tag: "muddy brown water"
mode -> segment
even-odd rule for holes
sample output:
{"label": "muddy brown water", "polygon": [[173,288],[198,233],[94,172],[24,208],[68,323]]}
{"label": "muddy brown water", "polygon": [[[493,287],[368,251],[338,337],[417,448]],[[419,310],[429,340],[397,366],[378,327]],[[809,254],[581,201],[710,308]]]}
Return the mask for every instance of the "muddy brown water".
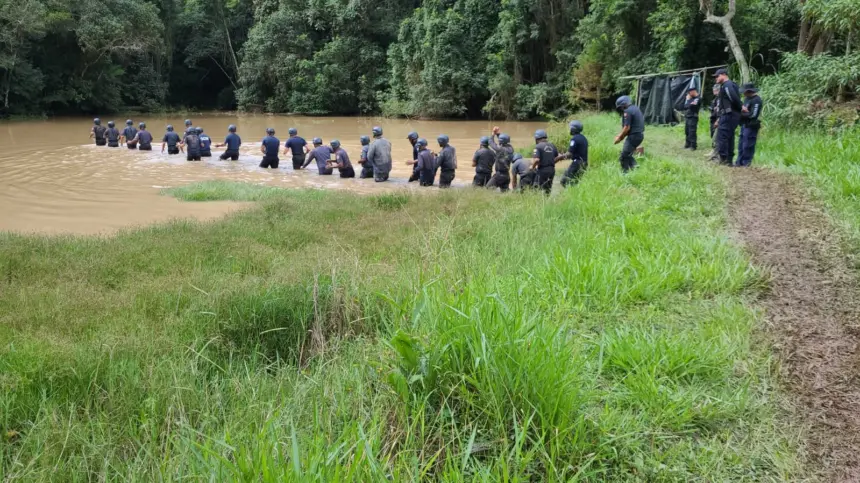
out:
{"label": "muddy brown water", "polygon": [[[160,141],[151,152],[95,146],[89,138],[92,118],[60,118],[41,121],[3,122],[0,129],[0,231],[85,234],[110,233],[122,228],[179,218],[212,219],[249,204],[233,202],[186,203],[159,194],[162,188],[181,186],[203,180],[230,180],[288,188],[344,189],[367,194],[402,189],[423,189],[406,182],[412,169],[404,163],[411,158],[411,146],[405,138],[410,131],[416,131],[435,148],[438,134],[447,134],[458,151],[458,168],[455,185],[469,184],[473,175],[471,160],[480,136],[488,134],[494,123],[486,121],[419,121],[365,118],[307,117],[205,114],[188,116],[217,142],[222,142],[228,124],[236,124],[243,141],[239,162],[221,161],[216,157],[223,149],[213,147],[213,157],[200,162],[186,162],[183,154],[172,156],[160,153]],[[318,175],[313,165],[306,171],[293,171],[290,157],[282,155],[279,170],[258,169],[260,143],[267,127],[273,127],[283,144],[289,127],[296,127],[306,140],[321,136],[325,143],[338,138],[356,166],[360,151],[360,135],[369,135],[373,125],[381,125],[393,145],[395,162],[390,181],[386,183]],[[143,120],[159,142],[166,126],[171,123],[181,132],[185,117],[134,116],[134,125]],[[539,123],[501,123],[503,131],[511,134],[515,147],[528,146]],[[115,117],[119,130],[124,128],[126,117]],[[102,117],[104,125],[113,118]]]}

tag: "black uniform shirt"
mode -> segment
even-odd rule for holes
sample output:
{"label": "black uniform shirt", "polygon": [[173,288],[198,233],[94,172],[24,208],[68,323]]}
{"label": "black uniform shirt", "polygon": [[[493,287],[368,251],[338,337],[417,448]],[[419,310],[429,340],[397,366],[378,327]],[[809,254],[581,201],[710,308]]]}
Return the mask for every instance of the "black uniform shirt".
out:
{"label": "black uniform shirt", "polygon": [[474,153],[473,161],[476,166],[476,173],[485,174],[491,174],[496,156],[493,151],[486,147],[482,147]]}
{"label": "black uniform shirt", "polygon": [[586,166],[588,162],[588,140],[582,133],[573,135],[570,141],[568,152],[571,160],[581,160]]}
{"label": "black uniform shirt", "polygon": [[727,80],[722,84],[719,99],[719,104],[721,113],[726,114],[730,112],[740,113],[742,106],[739,89],[737,85],[732,80]]}
{"label": "black uniform shirt", "polygon": [[644,134],[645,126],[644,116],[639,108],[635,105],[631,105],[626,109],[622,115],[622,126],[624,127],[629,126],[630,128],[628,135],[637,134]]}
{"label": "black uniform shirt", "polygon": [[456,152],[454,147],[449,145],[442,148],[437,158],[437,162],[440,170],[444,172],[454,171],[457,167]]}
{"label": "black uniform shirt", "polygon": [[686,111],[686,117],[691,118],[698,118],[701,105],[701,98],[697,96],[686,99],[684,107]]}
{"label": "black uniform shirt", "polygon": [[546,168],[553,168],[555,165],[555,159],[559,154],[557,148],[551,143],[545,141],[537,144],[533,152],[533,158],[540,160],[537,166],[541,169]]}
{"label": "black uniform shirt", "polygon": [[763,106],[763,102],[760,96],[756,95],[745,99],[744,106],[747,106],[747,112],[741,112],[741,123],[747,126],[747,127],[756,129],[760,127],[761,123],[760,118],[761,111]]}

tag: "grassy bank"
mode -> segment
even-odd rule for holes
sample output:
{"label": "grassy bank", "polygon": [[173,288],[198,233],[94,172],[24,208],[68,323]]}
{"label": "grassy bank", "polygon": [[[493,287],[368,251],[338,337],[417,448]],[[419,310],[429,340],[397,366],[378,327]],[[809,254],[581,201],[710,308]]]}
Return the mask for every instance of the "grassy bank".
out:
{"label": "grassy bank", "polygon": [[618,119],[604,116],[587,119],[593,166],[580,185],[550,198],[457,189],[428,195],[393,194],[363,197],[342,192],[278,191],[207,182],[172,193],[186,200],[233,198],[261,200],[259,207],[211,223],[177,222],[124,233],[108,239],[0,235],[0,423],[5,435],[0,448],[0,477],[28,480],[163,479],[364,481],[434,479],[450,481],[697,480],[791,479],[798,472],[794,445],[778,417],[768,348],[752,342],[758,315],[744,302],[763,282],[724,232],[722,181],[714,167],[679,157],[677,131],[651,129],[643,168],[623,177],[611,141]]}

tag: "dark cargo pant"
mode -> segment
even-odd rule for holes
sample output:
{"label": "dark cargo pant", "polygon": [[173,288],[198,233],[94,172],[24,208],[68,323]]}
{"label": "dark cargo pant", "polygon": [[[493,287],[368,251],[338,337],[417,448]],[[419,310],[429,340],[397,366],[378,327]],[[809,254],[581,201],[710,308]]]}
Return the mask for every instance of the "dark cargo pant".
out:
{"label": "dark cargo pant", "polygon": [[685,135],[686,137],[685,148],[697,149],[697,139],[698,117],[687,117],[685,120]]}
{"label": "dark cargo pant", "polygon": [[455,170],[441,170],[439,177],[439,188],[450,188],[451,184],[455,177]]}
{"label": "dark cargo pant", "polygon": [[478,187],[485,187],[491,178],[491,173],[483,173],[477,172],[473,180],[473,186]]}
{"label": "dark cargo pant", "polygon": [[537,174],[537,183],[538,187],[544,191],[548,196],[551,192],[553,183],[556,171],[554,166],[547,166],[538,169]]}
{"label": "dark cargo pant", "polygon": [[562,176],[561,181],[561,186],[566,187],[573,184],[577,184],[584,173],[587,166],[580,160],[573,160]]}
{"label": "dark cargo pant", "polygon": [[635,168],[637,164],[633,155],[635,151],[641,144],[644,140],[644,134],[640,133],[636,133],[628,135],[624,142],[624,144],[620,156],[620,163],[623,171],[627,172]]}
{"label": "dark cargo pant", "polygon": [[497,172],[489,181],[486,185],[487,189],[492,189],[499,188],[503,192],[508,191],[511,181],[509,175],[502,173]]}
{"label": "dark cargo pant", "polygon": [[741,131],[738,148],[738,155],[736,163],[739,166],[750,166],[754,158],[759,127],[742,126]]}
{"label": "dark cargo pant", "polygon": [[298,170],[302,169],[302,167],[306,159],[306,154],[303,154],[299,155],[292,155],[292,162],[293,168],[294,170]]}
{"label": "dark cargo pant", "polygon": [[738,113],[721,114],[717,131],[717,144],[720,162],[726,164],[731,164],[734,157],[735,139],[735,132],[739,124],[740,116]]}

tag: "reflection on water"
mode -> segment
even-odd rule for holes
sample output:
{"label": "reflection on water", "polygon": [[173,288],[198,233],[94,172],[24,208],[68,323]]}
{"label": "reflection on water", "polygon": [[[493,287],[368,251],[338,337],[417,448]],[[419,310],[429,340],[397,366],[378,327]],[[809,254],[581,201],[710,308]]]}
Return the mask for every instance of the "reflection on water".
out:
{"label": "reflection on water", "polygon": [[[411,157],[411,146],[405,138],[410,131],[417,131],[434,149],[436,135],[447,134],[458,151],[458,168],[455,186],[471,183],[473,172],[471,160],[480,136],[488,134],[493,124],[486,121],[415,121],[365,118],[323,118],[258,115],[214,115],[191,116],[195,126],[202,126],[215,142],[221,142],[229,124],[236,124],[243,143],[239,162],[221,161],[216,157],[223,149],[213,148],[213,157],[200,162],[186,162],[183,154],[172,156],[160,153],[160,143],[154,143],[152,152],[94,146],[88,137],[92,124],[89,118],[9,122],[0,125],[0,230],[58,233],[108,233],[121,228],[179,217],[214,218],[246,204],[227,202],[185,203],[158,194],[160,188],[185,185],[196,181],[224,179],[289,188],[345,189],[363,193],[373,193],[401,189],[423,189],[407,182],[411,169],[404,162]],[[356,167],[361,147],[359,137],[367,134],[377,124],[383,126],[386,136],[393,144],[395,162],[390,181],[386,183],[318,175],[313,165],[306,171],[294,171],[289,156],[282,155],[279,170],[264,170],[257,167],[260,160],[260,143],[267,127],[275,128],[282,142],[286,140],[288,127],[296,127],[303,138],[321,137],[325,143],[338,138]],[[529,146],[537,123],[503,123],[503,131],[511,134],[515,147]],[[157,141],[161,139],[166,123],[181,127],[183,119],[144,117],[134,118],[135,125],[144,120]],[[125,118],[116,117],[117,126],[122,128]]]}

